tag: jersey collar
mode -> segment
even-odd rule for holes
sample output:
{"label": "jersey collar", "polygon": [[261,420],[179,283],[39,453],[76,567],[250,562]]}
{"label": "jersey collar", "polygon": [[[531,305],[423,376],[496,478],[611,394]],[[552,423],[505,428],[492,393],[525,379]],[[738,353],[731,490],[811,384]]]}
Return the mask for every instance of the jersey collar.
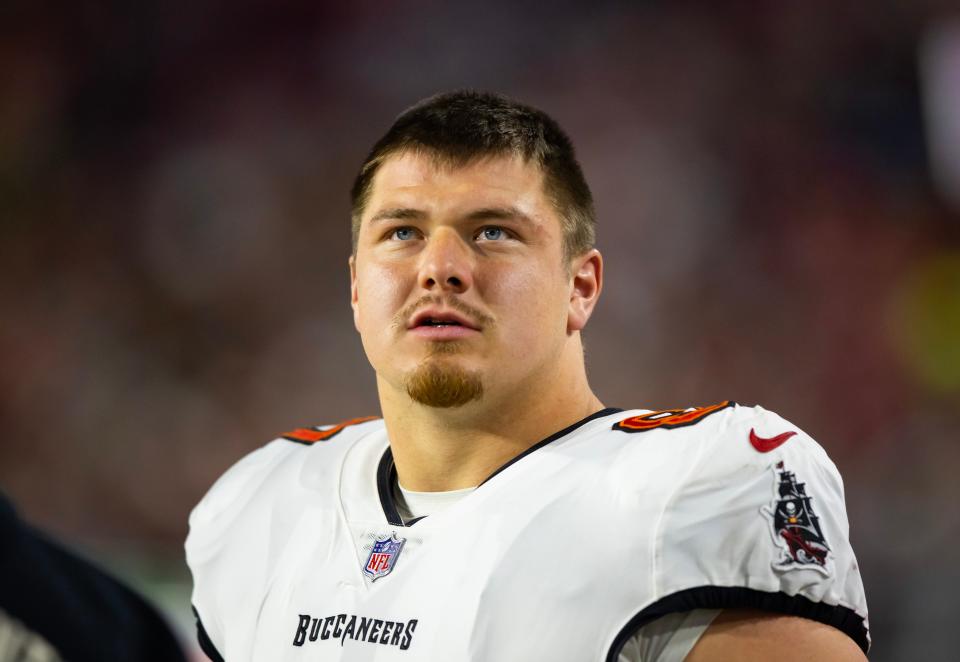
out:
{"label": "jersey collar", "polygon": [[[380,502],[387,521],[394,526],[408,527],[423,519],[423,517],[404,522],[398,511],[394,495],[394,488],[397,484],[397,473],[391,449],[389,445],[381,457],[377,470],[376,481]],[[571,433],[590,421],[622,411],[620,408],[606,408],[592,414],[553,434],[535,444],[508,461],[497,469],[479,485],[482,486],[495,476],[526,456]]]}

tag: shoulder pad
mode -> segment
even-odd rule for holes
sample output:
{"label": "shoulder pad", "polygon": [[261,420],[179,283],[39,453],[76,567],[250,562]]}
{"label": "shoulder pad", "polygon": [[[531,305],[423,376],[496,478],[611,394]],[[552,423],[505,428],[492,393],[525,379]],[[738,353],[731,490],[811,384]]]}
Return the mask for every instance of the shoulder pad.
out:
{"label": "shoulder pad", "polygon": [[695,600],[697,608],[757,608],[795,613],[839,627],[866,650],[869,644],[866,603],[859,568],[849,540],[849,529],[842,481],[838,471],[821,446],[792,423],[760,407],[737,406],[727,410],[720,425],[704,427],[704,434],[695,433],[687,468],[679,476],[672,495],[665,502],[658,526],[657,581],[660,595]]}

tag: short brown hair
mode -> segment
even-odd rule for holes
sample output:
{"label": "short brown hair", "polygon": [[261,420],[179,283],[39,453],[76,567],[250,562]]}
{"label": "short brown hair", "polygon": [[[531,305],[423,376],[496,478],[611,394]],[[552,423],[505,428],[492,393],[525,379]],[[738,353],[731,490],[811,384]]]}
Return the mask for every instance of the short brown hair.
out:
{"label": "short brown hair", "polygon": [[353,251],[356,252],[361,218],[368,201],[374,177],[380,165],[390,156],[406,151],[424,151],[433,155],[446,165],[462,166],[482,157],[515,154],[538,165],[543,170],[545,191],[561,219],[564,236],[564,251],[566,259],[581,254],[593,247],[595,240],[595,216],[591,192],[586,182],[569,138],[556,122],[544,112],[496,94],[464,90],[436,95],[421,101],[401,114],[383,137],[377,142],[364,162],[351,190]]}

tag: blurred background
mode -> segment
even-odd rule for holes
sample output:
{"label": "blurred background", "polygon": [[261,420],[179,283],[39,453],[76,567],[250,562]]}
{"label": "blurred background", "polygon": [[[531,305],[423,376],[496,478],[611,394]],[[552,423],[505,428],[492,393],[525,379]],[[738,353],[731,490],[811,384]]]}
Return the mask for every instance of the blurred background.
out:
{"label": "blurred background", "polygon": [[181,557],[188,512],[219,474],[242,455],[289,428],[378,413],[373,377],[352,326],[348,303],[349,185],[367,151],[400,111],[426,95],[462,86],[499,91],[546,109],[570,132],[593,190],[607,269],[605,294],[585,336],[592,384],[607,405],[658,409],[733,400],[776,410],[821,441],[844,475],[852,533],[867,588],[876,661],[949,659],[960,647],[960,499],[960,8],[947,2],[710,2],[490,2],[471,7],[446,2],[174,1],[56,3],[7,1],[0,9],[0,483],[26,518],[113,569],[160,604],[192,643],[188,576]]}

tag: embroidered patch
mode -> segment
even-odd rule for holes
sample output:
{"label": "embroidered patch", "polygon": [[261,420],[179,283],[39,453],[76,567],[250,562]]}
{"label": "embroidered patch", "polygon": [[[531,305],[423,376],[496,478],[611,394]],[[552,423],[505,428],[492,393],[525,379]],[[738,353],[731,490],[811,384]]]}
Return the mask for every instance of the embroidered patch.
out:
{"label": "embroidered patch", "polygon": [[781,556],[772,563],[774,569],[784,571],[803,568],[811,568],[828,575],[831,573],[829,548],[811,503],[813,498],[805,493],[805,483],[798,482],[794,473],[786,470],[782,460],[775,465],[774,497],[771,505],[762,507],[761,512],[771,519],[772,531],[774,541],[781,551]]}
{"label": "embroidered patch", "polygon": [[373,581],[390,573],[395,566],[398,558],[406,540],[402,538],[396,538],[394,533],[380,537],[375,540],[362,572]]}

